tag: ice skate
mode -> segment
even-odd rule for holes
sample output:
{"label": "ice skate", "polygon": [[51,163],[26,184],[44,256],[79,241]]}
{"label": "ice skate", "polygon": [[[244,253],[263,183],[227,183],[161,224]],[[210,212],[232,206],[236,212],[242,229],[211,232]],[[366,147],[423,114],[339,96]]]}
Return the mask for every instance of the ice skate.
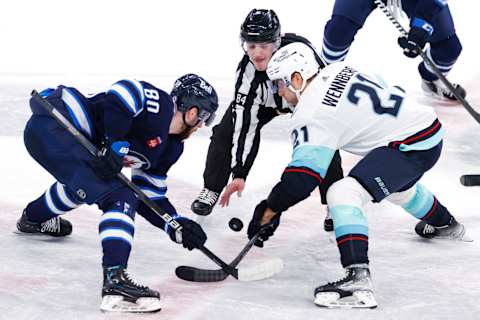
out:
{"label": "ice skate", "polygon": [[462,241],[469,242],[474,241],[466,236],[466,230],[463,224],[456,221],[453,216],[450,221],[447,225],[443,226],[437,227],[430,225],[423,221],[419,221],[415,227],[415,232],[420,236],[424,238],[433,239],[444,239]]}
{"label": "ice skate", "polygon": [[331,308],[340,308],[344,309],[357,308],[376,308],[377,306],[373,291],[373,286],[371,282],[369,269],[367,265],[353,265],[346,268],[346,274],[344,278],[339,280],[316,288],[314,295],[315,297],[314,302],[317,306]]}
{"label": "ice skate", "polygon": [[72,224],[67,220],[58,216],[43,222],[34,222],[29,220],[26,214],[26,211],[24,210],[21,217],[17,222],[17,228],[19,232],[26,233],[39,234],[43,234],[56,237],[63,237],[71,234],[72,230]]}
{"label": "ice skate", "polygon": [[196,200],[192,203],[191,208],[191,210],[195,213],[199,215],[205,216],[210,214],[213,209],[213,208],[218,200],[220,193],[215,192],[210,190],[206,188],[203,188]]}
{"label": "ice skate", "polygon": [[[457,99],[451,91],[443,85],[440,80],[430,81],[422,80],[422,88],[425,93],[430,96],[442,99],[445,99],[453,101],[457,101]],[[462,98],[466,98],[466,92],[464,88],[458,84],[452,84],[457,92]]]}
{"label": "ice skate", "polygon": [[160,301],[160,296],[159,292],[150,289],[146,286],[139,285],[132,280],[124,267],[118,266],[113,267],[104,268],[104,279],[102,293],[102,302],[100,308],[103,311],[126,312],[156,312],[161,310]]}

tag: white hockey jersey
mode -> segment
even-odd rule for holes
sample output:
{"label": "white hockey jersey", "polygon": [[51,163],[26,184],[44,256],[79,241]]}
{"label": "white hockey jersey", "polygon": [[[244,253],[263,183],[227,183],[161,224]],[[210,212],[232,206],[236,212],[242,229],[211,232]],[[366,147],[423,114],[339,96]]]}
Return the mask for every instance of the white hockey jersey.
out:
{"label": "white hockey jersey", "polygon": [[377,147],[390,146],[403,151],[430,149],[439,143],[443,136],[443,131],[435,113],[433,109],[416,103],[407,97],[404,90],[399,87],[388,87],[381,79],[363,74],[343,63],[336,63],[328,66],[319,73],[306,88],[300,98],[291,119],[291,137],[294,148],[291,166],[306,166],[312,168],[324,177],[334,152],[338,149],[362,156],[366,154]]}

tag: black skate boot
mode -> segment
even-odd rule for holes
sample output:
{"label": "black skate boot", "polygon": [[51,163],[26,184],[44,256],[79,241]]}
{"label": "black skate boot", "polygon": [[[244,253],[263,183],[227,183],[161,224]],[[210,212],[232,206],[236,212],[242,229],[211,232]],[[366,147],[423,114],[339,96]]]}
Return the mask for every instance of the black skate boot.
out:
{"label": "black skate boot", "polygon": [[150,289],[146,286],[139,285],[132,280],[124,267],[118,266],[112,267],[104,267],[103,272],[104,276],[102,292],[102,302],[100,308],[103,311],[130,312],[155,312],[160,311],[160,296],[159,292]]}
{"label": "black skate boot", "polygon": [[21,217],[17,222],[17,229],[21,232],[28,233],[43,234],[52,236],[57,237],[63,237],[72,234],[72,224],[67,220],[58,216],[43,222],[33,222],[29,220],[26,214],[26,211],[24,210]]}
{"label": "black skate boot", "polygon": [[415,227],[415,231],[419,236],[430,239],[434,238],[437,239],[446,239],[464,241],[471,241],[465,236],[466,230],[463,224],[457,222],[453,216],[447,225],[443,226],[437,227],[430,225],[423,221],[419,221]]}
{"label": "black skate boot", "polygon": [[[440,80],[430,81],[422,80],[422,88],[426,94],[435,97],[442,99],[447,99],[453,101],[457,101],[457,99],[451,91],[443,85]],[[466,92],[464,88],[458,84],[452,84],[456,91],[462,98],[466,98]]]}
{"label": "black skate boot", "polygon": [[192,203],[191,208],[191,210],[195,213],[199,215],[205,216],[210,214],[213,209],[213,208],[218,200],[220,193],[215,192],[210,190],[206,188],[203,188],[196,200]]}
{"label": "black skate boot", "polygon": [[314,294],[315,298],[314,303],[320,307],[337,308],[376,308],[377,304],[373,292],[373,286],[371,282],[368,265],[364,264],[358,264],[349,266],[345,269],[346,273],[345,277],[342,279],[316,288]]}
{"label": "black skate boot", "polygon": [[327,208],[327,214],[324,221],[324,230],[327,232],[331,232],[335,229],[334,228],[333,220]]}

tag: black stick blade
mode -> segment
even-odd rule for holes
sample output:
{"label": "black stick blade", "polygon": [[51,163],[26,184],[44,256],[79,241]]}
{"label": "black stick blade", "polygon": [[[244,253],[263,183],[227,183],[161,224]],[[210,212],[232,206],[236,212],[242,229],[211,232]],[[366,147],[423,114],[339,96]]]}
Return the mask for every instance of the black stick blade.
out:
{"label": "black stick blade", "polygon": [[215,270],[201,269],[189,266],[180,266],[175,269],[175,273],[177,277],[181,279],[186,281],[197,282],[217,282],[225,280],[229,276],[226,272],[221,269]]}
{"label": "black stick blade", "polygon": [[460,181],[462,185],[467,186],[480,186],[480,174],[476,175],[463,175],[460,177]]}

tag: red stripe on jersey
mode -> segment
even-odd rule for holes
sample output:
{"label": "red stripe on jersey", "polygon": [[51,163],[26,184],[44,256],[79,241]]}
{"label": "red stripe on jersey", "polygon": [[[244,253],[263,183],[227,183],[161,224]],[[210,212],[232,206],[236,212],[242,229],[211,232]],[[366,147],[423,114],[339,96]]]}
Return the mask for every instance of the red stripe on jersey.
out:
{"label": "red stripe on jersey", "polygon": [[315,178],[321,183],[322,183],[322,179],[320,175],[312,171],[306,169],[296,168],[287,168],[283,171],[286,172],[295,172],[304,173],[309,175]]}

